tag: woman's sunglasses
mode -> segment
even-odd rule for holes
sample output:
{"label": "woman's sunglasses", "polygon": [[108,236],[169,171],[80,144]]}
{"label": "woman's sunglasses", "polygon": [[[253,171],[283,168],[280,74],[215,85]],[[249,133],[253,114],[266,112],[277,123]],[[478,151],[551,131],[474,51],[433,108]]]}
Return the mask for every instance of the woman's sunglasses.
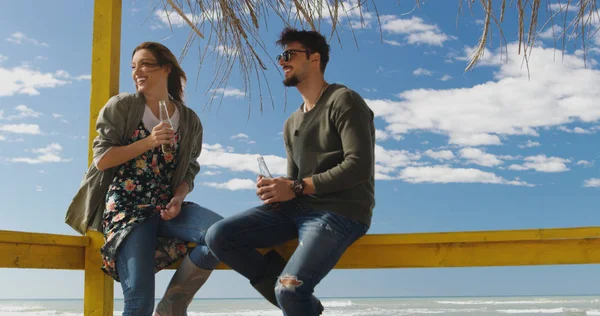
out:
{"label": "woman's sunglasses", "polygon": [[307,50],[299,50],[289,49],[291,50],[287,50],[280,54],[276,56],[276,60],[279,62],[282,59],[286,62],[290,60],[293,53],[303,52],[307,54],[311,52]]}

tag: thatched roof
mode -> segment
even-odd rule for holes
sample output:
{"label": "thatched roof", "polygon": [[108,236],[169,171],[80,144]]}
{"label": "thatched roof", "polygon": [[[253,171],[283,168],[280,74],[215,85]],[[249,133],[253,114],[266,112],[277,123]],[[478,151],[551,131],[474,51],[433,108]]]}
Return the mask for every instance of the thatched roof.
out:
{"label": "thatched roof", "polygon": [[[379,23],[379,14],[376,0],[184,0],[163,0],[163,9],[176,12],[185,20],[192,32],[184,49],[183,56],[197,37],[205,38],[202,59],[208,51],[208,47],[220,47],[214,80],[208,90],[213,92],[217,88],[225,86],[235,64],[239,65],[247,90],[250,83],[255,82],[260,86],[264,79],[264,69],[274,60],[262,60],[260,52],[265,52],[265,45],[258,31],[266,26],[266,16],[277,16],[286,24],[319,31],[322,20],[330,21],[328,38],[340,41],[340,24],[351,15],[375,14]],[[565,38],[580,40],[585,53],[586,40],[595,34],[600,23],[596,0],[510,0],[459,0],[457,7],[457,23],[460,23],[460,16],[468,9],[471,13],[479,9],[484,18],[482,33],[465,71],[473,68],[482,56],[491,34],[491,29],[495,27],[499,32],[502,44],[506,47],[506,41],[502,32],[502,25],[507,14],[516,14],[518,23],[518,53],[522,55],[526,62],[538,35],[546,26],[551,27],[556,23],[562,23],[562,29],[554,37],[562,40],[561,46],[564,50]],[[397,0],[399,14],[417,14],[420,6],[430,5],[435,6],[439,0],[425,2],[415,1],[413,10],[407,13],[399,7],[401,0]],[[546,10],[550,18],[545,21],[538,21],[540,10]],[[191,12],[193,16],[200,18],[193,21],[184,13]],[[576,13],[567,15],[567,11]],[[262,110],[262,92],[260,100]],[[208,34],[201,32],[208,29]],[[350,26],[350,32],[355,32]]]}

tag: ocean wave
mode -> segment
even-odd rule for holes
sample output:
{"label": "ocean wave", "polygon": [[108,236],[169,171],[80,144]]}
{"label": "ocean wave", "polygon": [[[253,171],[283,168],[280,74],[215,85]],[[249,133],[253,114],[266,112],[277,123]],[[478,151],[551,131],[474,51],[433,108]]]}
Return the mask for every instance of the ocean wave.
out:
{"label": "ocean wave", "polygon": [[578,300],[562,300],[540,299],[534,300],[519,300],[501,301],[491,300],[485,301],[477,300],[455,301],[451,300],[441,301],[435,301],[435,303],[441,304],[464,305],[524,305],[531,304],[529,305],[546,304],[573,304],[592,303],[596,303],[600,302],[600,299]]}
{"label": "ocean wave", "polygon": [[44,309],[43,307],[39,306],[15,306],[7,305],[5,306],[0,306],[0,313],[11,312],[20,312],[39,311],[43,311]]}
{"label": "ocean wave", "polygon": [[600,310],[589,310],[591,311],[587,311],[586,314],[587,315],[600,316]]}
{"label": "ocean wave", "polygon": [[571,308],[554,308],[552,309],[513,309],[503,310],[499,310],[497,311],[501,313],[512,314],[541,314],[539,313],[547,314],[570,313],[582,313],[586,310]]}
{"label": "ocean wave", "polygon": [[353,305],[352,301],[348,300],[346,301],[323,301],[322,303],[324,307],[348,307]]}
{"label": "ocean wave", "polygon": [[37,311],[25,311],[21,312],[19,311],[1,312],[1,316],[83,316],[83,313],[77,313],[63,312],[55,310],[39,310]]}

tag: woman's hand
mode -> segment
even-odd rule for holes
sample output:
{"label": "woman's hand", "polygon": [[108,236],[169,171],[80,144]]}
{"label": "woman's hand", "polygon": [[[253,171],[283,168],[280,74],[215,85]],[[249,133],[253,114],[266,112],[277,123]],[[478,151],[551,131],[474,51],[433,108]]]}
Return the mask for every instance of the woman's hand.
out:
{"label": "woman's hand", "polygon": [[161,123],[157,125],[153,128],[151,133],[146,139],[151,149],[152,149],[164,144],[172,144],[174,141],[174,131],[168,123],[161,122]]}
{"label": "woman's hand", "polygon": [[162,208],[160,215],[163,220],[170,220],[174,218],[180,213],[183,200],[180,197],[176,196],[171,199],[171,200],[166,206],[163,210]]}

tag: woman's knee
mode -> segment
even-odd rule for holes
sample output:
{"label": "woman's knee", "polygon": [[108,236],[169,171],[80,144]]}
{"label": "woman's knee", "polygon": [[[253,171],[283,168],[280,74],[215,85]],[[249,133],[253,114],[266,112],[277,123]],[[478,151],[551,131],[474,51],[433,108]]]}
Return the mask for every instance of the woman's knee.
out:
{"label": "woman's knee", "polygon": [[154,308],[154,281],[152,280],[151,284],[145,280],[122,280],[122,282],[126,282],[128,286],[123,286],[124,306],[124,311],[123,315],[151,315]]}

